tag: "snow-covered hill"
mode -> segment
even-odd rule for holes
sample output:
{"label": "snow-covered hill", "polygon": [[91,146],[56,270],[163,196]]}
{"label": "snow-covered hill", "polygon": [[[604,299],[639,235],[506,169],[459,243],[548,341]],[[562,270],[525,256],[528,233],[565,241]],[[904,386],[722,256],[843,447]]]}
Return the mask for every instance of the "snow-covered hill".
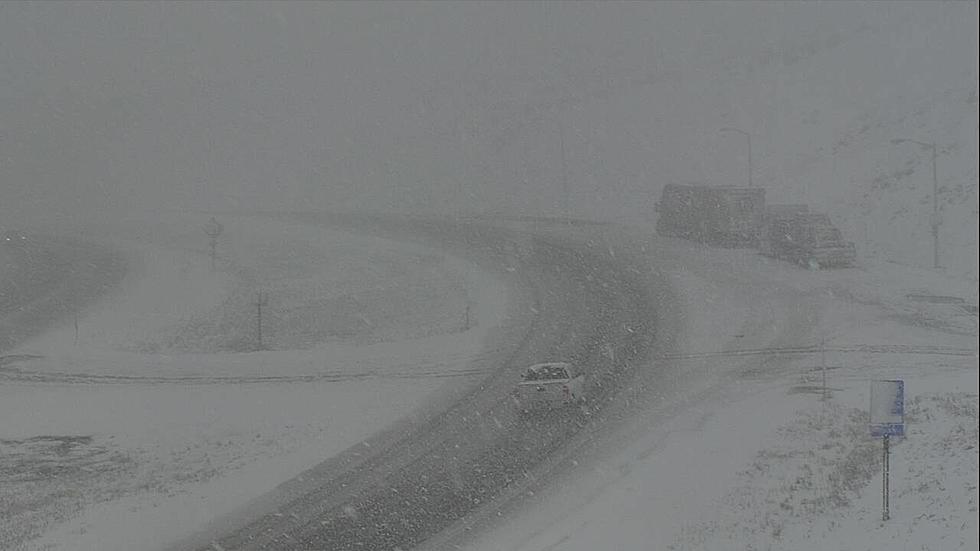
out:
{"label": "snow-covered hill", "polygon": [[[611,32],[583,35],[561,27],[541,29],[540,41],[553,49],[519,43],[493,52],[506,62],[469,67],[454,85],[434,86],[428,101],[438,106],[424,123],[456,137],[457,161],[461,175],[460,192],[441,196],[454,203],[482,200],[486,208],[513,212],[563,214],[566,198],[572,215],[622,222],[648,220],[663,184],[680,182],[746,186],[749,180],[746,136],[720,130],[729,126],[751,134],[753,184],[766,188],[770,203],[807,203],[832,215],[864,256],[931,268],[932,165],[929,151],[911,143],[893,144],[897,138],[937,143],[941,264],[955,274],[977,279],[978,40],[976,3],[890,3],[885,10],[880,4],[784,4],[739,2],[730,4],[656,4],[613,11],[577,6],[578,15]],[[528,8],[530,20],[548,17]],[[470,79],[486,85],[469,89]]]}
{"label": "snow-covered hill", "polygon": [[[943,220],[940,235],[940,263],[951,272],[977,279],[977,187],[978,129],[976,24],[957,19],[958,10],[939,7],[903,6],[902,10],[884,13],[879,21],[842,36],[834,44],[795,61],[776,60],[752,76],[752,83],[743,85],[742,97],[771,98],[761,143],[773,149],[759,157],[760,184],[772,188],[771,199],[782,202],[805,201],[833,214],[865,255],[921,266],[932,266],[931,218],[933,190],[931,151],[912,142],[894,143],[899,139],[937,144],[938,207]],[[973,46],[967,47],[971,29]]]}
{"label": "snow-covered hill", "polygon": [[[767,199],[773,203],[806,203],[830,213],[858,246],[860,255],[921,266],[932,266],[931,217],[933,189],[931,151],[913,143],[893,143],[897,138],[937,143],[938,205],[943,221],[940,233],[940,263],[953,273],[977,279],[977,175],[978,137],[976,4],[968,18],[962,5],[903,5],[858,16],[850,27],[830,28],[818,22],[797,36],[787,33],[756,57],[726,60],[724,70],[707,72],[689,71],[677,75],[678,82],[657,83],[606,101],[591,116],[569,113],[573,126],[598,127],[609,113],[652,113],[638,118],[649,126],[649,130],[635,129],[655,147],[672,138],[657,135],[659,127],[683,126],[678,118],[689,117],[692,130],[681,138],[690,145],[680,158],[688,167],[662,161],[639,171],[638,188],[648,184],[655,195],[662,184],[676,180],[745,185],[747,155],[742,135],[718,132],[720,127],[736,127],[752,134],[754,183],[767,189]],[[700,87],[706,88],[702,102],[683,103],[682,95]],[[680,107],[681,117],[663,112],[672,107]],[[622,159],[626,166],[637,166],[634,159]]]}
{"label": "snow-covered hill", "polygon": [[[470,360],[484,355],[488,333],[501,323],[510,307],[504,284],[469,263],[429,248],[290,222],[243,217],[222,217],[226,230],[220,241],[218,271],[210,271],[202,215],[143,215],[88,235],[109,240],[130,255],[132,269],[116,292],[80,312],[76,327],[69,319],[10,351],[0,366],[0,510],[0,546],[4,549],[145,549],[166,544],[245,504],[312,466],[429,407],[454,389],[480,379]],[[362,316],[378,313],[374,323],[357,324],[354,329],[325,321],[311,328],[345,327],[336,334],[280,321],[302,304],[333,296],[355,297],[365,306],[355,311]],[[258,288],[268,292],[266,345],[272,350],[238,351],[221,343],[253,342],[256,318],[249,302]],[[346,316],[324,308],[315,315],[324,321]],[[188,327],[195,328],[198,339],[187,339]]]}

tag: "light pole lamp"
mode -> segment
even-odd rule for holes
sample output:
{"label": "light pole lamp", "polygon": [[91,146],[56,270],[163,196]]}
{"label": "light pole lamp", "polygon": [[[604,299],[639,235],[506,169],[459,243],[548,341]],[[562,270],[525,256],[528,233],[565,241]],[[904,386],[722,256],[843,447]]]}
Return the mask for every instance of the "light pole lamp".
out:
{"label": "light pole lamp", "polygon": [[933,142],[923,142],[911,139],[903,138],[890,140],[893,144],[912,143],[931,150],[932,164],[933,194],[932,192],[933,206],[933,210],[930,223],[933,239],[933,251],[934,269],[940,268],[939,255],[939,227],[941,223],[938,206],[938,190],[937,167],[937,145]]}
{"label": "light pole lamp", "polygon": [[753,178],[752,155],[751,135],[747,132],[737,128],[729,127],[719,129],[723,132],[735,132],[744,135],[747,141],[748,157],[748,178],[749,188],[753,187]]}

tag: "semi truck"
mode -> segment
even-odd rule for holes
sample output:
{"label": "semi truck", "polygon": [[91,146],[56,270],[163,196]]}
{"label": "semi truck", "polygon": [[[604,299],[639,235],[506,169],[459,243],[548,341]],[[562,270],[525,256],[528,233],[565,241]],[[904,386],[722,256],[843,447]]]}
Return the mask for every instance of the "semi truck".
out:
{"label": "semi truck", "polygon": [[758,246],[765,213],[765,190],[761,188],[669,184],[664,187],[660,202],[656,204],[657,217],[656,230],[659,235],[685,238],[713,245],[734,247],[743,246]]}
{"label": "semi truck", "polygon": [[668,184],[663,189],[661,200],[654,206],[657,213],[656,230],[659,235],[684,238],[712,245],[731,247],[752,247],[769,256],[795,262],[808,267],[837,267],[853,265],[857,255],[854,244],[845,240],[826,214],[811,212],[807,205],[766,205],[764,188]]}

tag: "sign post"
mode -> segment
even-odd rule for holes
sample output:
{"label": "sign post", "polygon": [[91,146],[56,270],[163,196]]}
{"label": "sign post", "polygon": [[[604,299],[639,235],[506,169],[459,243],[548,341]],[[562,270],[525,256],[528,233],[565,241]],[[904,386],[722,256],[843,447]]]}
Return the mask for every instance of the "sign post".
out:
{"label": "sign post", "polygon": [[215,217],[212,217],[209,222],[205,226],[204,230],[209,239],[210,248],[211,272],[215,271],[216,247],[217,239],[221,234],[223,230],[223,226],[217,221]]}
{"label": "sign post", "polygon": [[871,383],[870,418],[870,429],[872,437],[881,437],[883,442],[882,455],[883,480],[882,491],[882,521],[888,521],[890,516],[889,503],[889,480],[890,436],[904,436],[904,380],[875,380]]}
{"label": "sign post", "polygon": [[883,467],[882,514],[882,520],[885,521],[889,520],[890,516],[889,499],[889,479],[890,475],[889,462],[890,455],[889,436],[885,435],[883,438],[883,446],[882,451],[883,457],[882,461]]}

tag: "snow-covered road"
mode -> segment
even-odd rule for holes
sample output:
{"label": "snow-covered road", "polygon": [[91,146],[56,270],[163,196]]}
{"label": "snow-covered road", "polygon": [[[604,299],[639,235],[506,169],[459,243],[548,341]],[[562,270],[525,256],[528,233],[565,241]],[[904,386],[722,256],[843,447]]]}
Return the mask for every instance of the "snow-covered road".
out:
{"label": "snow-covered road", "polygon": [[[364,452],[315,467],[274,499],[274,504],[248,524],[195,542],[193,549],[216,545],[226,549],[339,549],[411,547],[493,499],[517,494],[570,439],[605,422],[604,411],[631,377],[630,368],[649,351],[655,312],[627,268],[587,249],[580,243],[535,236],[482,223],[459,223],[430,219],[368,219],[369,226],[438,242],[498,269],[516,261],[512,272],[532,294],[524,307],[534,313],[532,325],[521,332],[515,348],[491,347],[499,353],[490,365],[495,373],[481,380],[479,388],[461,397],[451,407]],[[555,356],[573,360],[590,369],[591,401],[588,407],[548,417],[519,418],[509,397],[519,372],[530,363]],[[514,249],[525,248],[515,259]]]}
{"label": "snow-covered road", "polygon": [[[976,284],[924,270],[869,262],[856,269],[813,272],[737,250],[702,249],[682,241],[652,239],[645,229],[524,222],[504,224],[521,233],[572,238],[587,252],[619,263],[656,293],[658,353],[602,411],[603,421],[581,430],[514,492],[501,494],[426,543],[429,548],[474,550],[711,549],[821,549],[962,549],[977,547],[977,359]],[[387,265],[379,280],[407,266],[436,262],[441,270],[464,275],[478,321],[468,330],[359,346],[336,342],[289,350],[216,355],[213,339],[188,340],[176,322],[235,309],[240,281],[277,281],[303,267],[286,262],[274,276],[257,270],[271,255],[240,253],[225,275],[210,274],[194,236],[172,233],[140,239],[144,267],[113,300],[83,316],[78,346],[65,326],[17,350],[26,358],[5,367],[8,379],[0,386],[4,457],[39,462],[53,488],[23,479],[26,471],[4,470],[18,484],[13,503],[31,503],[0,531],[16,549],[145,549],[161,546],[234,510],[323,459],[391,438],[391,431],[370,436],[400,418],[422,418],[454,401],[476,377],[463,366],[479,364],[489,342],[502,344],[527,328],[525,296],[505,302],[503,285],[474,267],[419,248],[408,254],[413,260],[378,257],[351,261],[358,237],[329,234],[332,243],[346,243],[342,265],[362,279],[366,271],[350,266]],[[867,381],[877,378],[903,378],[907,383],[910,435],[892,449],[892,522],[880,522],[878,443],[866,436]],[[322,228],[253,220],[230,228],[236,243],[322,240]],[[450,327],[443,313],[464,311],[449,294],[445,308],[430,310],[432,327]],[[961,297],[974,313],[954,303],[924,300],[931,295]],[[182,335],[190,350],[173,350],[173,335]],[[311,281],[289,281],[289,288],[316,288]],[[251,513],[279,506],[266,498]],[[282,381],[262,380],[273,366]],[[270,257],[288,260],[306,255],[293,252]],[[531,239],[516,246],[530,252]],[[369,248],[385,251],[380,239]]]}
{"label": "snow-covered road", "polygon": [[[429,548],[481,551],[558,551],[664,549],[882,550],[889,549],[975,549],[977,544],[977,317],[958,305],[915,300],[918,295],[956,296],[976,305],[976,283],[896,265],[867,263],[857,269],[813,272],[760,257],[751,251],[704,249],[683,241],[651,239],[639,231],[617,229],[583,237],[615,253],[645,249],[650,268],[662,267],[676,293],[681,324],[674,352],[653,361],[668,378],[639,380],[635,404],[623,404],[625,421],[612,433],[597,434],[581,446],[582,452],[556,469],[564,475],[529,491],[522,503],[506,510],[502,521],[493,514],[474,519],[432,542]],[[892,451],[891,521],[881,522],[880,443],[868,435],[867,412],[869,380],[895,377],[906,380],[909,433]]]}
{"label": "snow-covered road", "polygon": [[[19,358],[5,364],[0,392],[0,454],[4,459],[3,510],[12,512],[0,527],[0,547],[18,549],[146,549],[164,545],[247,503],[324,458],[333,456],[407,416],[426,414],[427,408],[480,378],[463,368],[484,353],[484,341],[501,325],[511,307],[506,284],[468,263],[425,247],[279,221],[238,218],[225,220],[227,233],[220,250],[224,266],[218,273],[210,272],[196,217],[156,221],[141,218],[112,244],[128,253],[132,269],[115,294],[81,312],[77,342],[70,319],[11,351]],[[270,289],[270,313],[286,319],[289,304],[322,297],[329,306],[331,296],[355,297],[369,309],[376,303],[401,304],[371,326],[380,336],[362,344],[342,335],[294,349],[237,353],[207,348],[213,339],[174,341],[188,326],[209,329],[241,309],[237,297],[257,288]],[[416,308],[409,298],[426,295],[426,285],[439,288],[439,301]],[[273,346],[288,336],[283,322],[269,337]]]}

